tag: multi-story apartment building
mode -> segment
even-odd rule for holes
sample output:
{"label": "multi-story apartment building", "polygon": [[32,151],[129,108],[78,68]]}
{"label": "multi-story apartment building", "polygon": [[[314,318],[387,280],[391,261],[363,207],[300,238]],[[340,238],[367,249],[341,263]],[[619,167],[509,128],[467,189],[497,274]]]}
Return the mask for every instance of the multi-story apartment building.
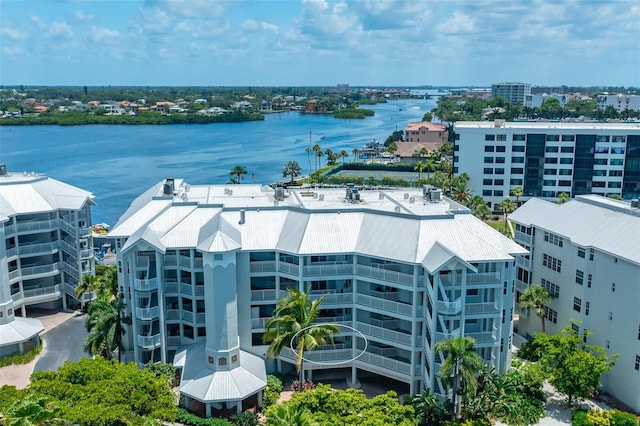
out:
{"label": "multi-story apartment building", "polygon": [[526,96],[531,94],[531,84],[515,82],[504,82],[502,83],[493,84],[491,88],[491,97],[501,97],[513,104],[524,105]]}
{"label": "multi-story apartment building", "polygon": [[433,143],[441,144],[447,141],[448,133],[445,125],[441,124],[424,121],[419,122],[410,122],[405,129],[405,141],[408,142]]}
{"label": "multi-story apartment building", "polygon": [[214,408],[238,408],[262,392],[267,371],[293,372],[297,357],[286,347],[277,361],[264,363],[263,333],[278,301],[290,287],[310,291],[313,299],[327,294],[319,321],[344,325],[334,343],[306,353],[304,366],[307,377],[319,370],[339,376],[356,385],[361,374],[375,374],[400,381],[412,395],[424,387],[444,392],[438,376],[441,357],[432,350],[436,342],[458,336],[474,336],[480,356],[503,372],[509,365],[515,278],[515,258],[528,252],[472,216],[468,209],[442,197],[438,189],[361,191],[352,186],[340,189],[272,189],[255,185],[191,186],[182,180],[166,179],[136,199],[109,234],[116,240],[120,283],[132,321],[127,337],[127,358],[142,364],[152,361],[171,361],[182,370],[180,391],[188,402],[200,401],[209,416]]}
{"label": "multi-story apartment building", "polygon": [[505,122],[501,119],[489,122],[455,122],[454,174],[467,173],[470,177],[470,185],[477,195],[482,195],[492,208],[509,195],[511,190],[517,186],[522,187],[525,195],[521,200],[531,197],[556,198],[561,192],[571,196],[594,193],[602,195],[617,194],[627,199],[640,197],[640,124],[634,123]]}
{"label": "multi-story apartment building", "polygon": [[[30,173],[8,173],[5,165],[0,165],[0,327],[14,327],[17,323],[31,322],[35,329],[42,326],[32,320],[15,317],[15,311],[20,310],[23,318],[27,315],[26,307],[31,306],[45,308],[67,307],[68,298],[75,298],[74,290],[83,274],[93,274],[94,256],[91,233],[91,207],[93,203],[93,194],[40,174]],[[0,336],[0,353],[4,342]]]}
{"label": "multi-story apartment building", "polygon": [[620,94],[604,94],[597,96],[597,107],[603,109],[607,108],[608,106],[612,106],[619,112],[626,110],[640,110],[640,95]]}
{"label": "multi-story apartment building", "polygon": [[[620,356],[611,372],[603,377],[604,390],[640,413],[640,316],[637,308],[640,297],[640,211],[636,199],[629,203],[595,195],[580,195],[565,203],[558,204],[538,199],[531,199],[508,217],[515,225],[515,240],[531,252],[530,256],[516,259],[517,285],[516,300],[530,284],[543,285],[553,297],[546,309],[546,332],[552,334],[559,332],[574,319],[573,329],[584,336],[587,343],[602,346],[611,354],[618,353]],[[532,312],[520,312],[519,333],[529,335],[541,330],[541,320]]]}

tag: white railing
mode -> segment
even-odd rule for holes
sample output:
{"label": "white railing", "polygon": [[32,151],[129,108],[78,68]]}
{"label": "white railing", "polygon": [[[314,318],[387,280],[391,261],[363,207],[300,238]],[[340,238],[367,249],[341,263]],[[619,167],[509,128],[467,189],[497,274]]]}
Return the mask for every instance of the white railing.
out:
{"label": "white railing", "polygon": [[197,268],[203,268],[203,258],[201,257],[195,257],[194,262],[194,267]]}
{"label": "white railing", "polygon": [[5,226],[5,234],[7,235],[12,234],[18,232],[24,232],[44,230],[53,229],[58,227],[59,221],[58,219],[53,219],[51,220],[41,220],[26,222],[18,222],[17,225],[13,224]]}
{"label": "white railing", "polygon": [[[45,253],[49,253],[59,248],[59,243],[57,240],[56,242],[38,243],[25,245],[21,245],[16,248],[20,255],[30,254]],[[8,255],[10,250],[6,250]]]}
{"label": "white railing", "polygon": [[79,280],[81,275],[78,269],[78,266],[76,265],[69,264],[68,262],[64,261],[63,263],[62,261],[64,271],[68,273],[74,277],[75,278]]}
{"label": "white railing", "polygon": [[78,236],[78,231],[76,226],[71,223],[70,223],[63,219],[61,219],[60,221],[59,219],[59,224],[60,228],[61,228],[68,233],[73,236],[76,237]]}
{"label": "white railing", "polygon": [[139,279],[134,279],[134,287],[136,291],[150,291],[157,290],[158,286],[159,279],[157,278]]}
{"label": "white railing", "polygon": [[92,226],[86,226],[84,227],[80,227],[80,237],[88,236],[92,234],[93,229]]}
{"label": "white railing", "polygon": [[206,313],[200,312],[202,313],[196,313],[196,323],[205,323],[206,321]]}
{"label": "white railing", "polygon": [[23,278],[30,275],[37,275],[51,273],[55,272],[59,272],[59,267],[58,263],[53,263],[53,264],[37,266],[27,267],[21,267],[21,274]]}
{"label": "white railing", "polygon": [[278,267],[279,272],[282,272],[290,275],[297,276],[299,275],[299,265],[285,262],[279,262]]}
{"label": "white railing", "polygon": [[182,320],[193,322],[193,312],[184,310],[183,309],[181,313],[182,315]]}
{"label": "white railing", "polygon": [[438,313],[448,315],[453,315],[461,313],[461,299],[456,300],[451,302],[438,300],[437,303],[437,309]]}
{"label": "white railing", "polygon": [[357,328],[363,334],[384,339],[394,343],[399,343],[407,346],[411,346],[412,340],[412,336],[409,334],[395,331],[361,322],[356,322]]}
{"label": "white railing", "polygon": [[198,296],[204,296],[205,292],[205,288],[204,285],[196,285],[195,288],[195,295]]}
{"label": "white railing", "polygon": [[369,364],[375,366],[381,367],[386,370],[390,370],[406,375],[411,375],[411,364],[368,352],[364,352],[358,359],[357,361]]}
{"label": "white railing", "polygon": [[9,273],[9,280],[13,280],[19,278],[21,274],[21,271],[18,269],[15,270],[10,272]]}
{"label": "white railing", "polygon": [[94,251],[90,249],[82,249],[80,252],[80,257],[83,258],[90,258],[94,256]]}
{"label": "white railing", "polygon": [[179,291],[179,287],[177,282],[175,281],[165,281],[164,284],[164,289],[165,293],[178,293]]}
{"label": "white railing", "polygon": [[180,310],[178,309],[168,309],[166,312],[165,318],[168,320],[179,320],[180,318]]}
{"label": "white railing", "polygon": [[437,342],[457,337],[461,337],[461,332],[460,328],[457,329],[450,332],[449,331],[445,332],[436,332],[436,340]]}
{"label": "white railing", "polygon": [[170,346],[180,346],[181,344],[181,337],[179,336],[170,336],[166,338],[167,342],[167,345]]}
{"label": "white railing", "polygon": [[364,276],[392,283],[396,283],[411,286],[413,285],[413,275],[382,268],[380,267],[375,268],[370,266],[358,264],[357,267],[357,275]]}
{"label": "white railing", "polygon": [[69,242],[66,238],[61,240],[61,245],[62,249],[66,251],[70,254],[76,255],[78,251],[77,247]]}
{"label": "white railing", "polygon": [[179,266],[187,267],[191,267],[191,258],[188,256],[180,255],[179,254],[178,259]]}
{"label": "white railing", "polygon": [[[313,362],[347,361],[353,358],[353,353],[352,349],[331,349],[325,350],[305,351],[304,358]],[[297,361],[298,357],[289,347],[285,347],[280,353],[279,357],[290,360]]]}
{"label": "white railing", "polygon": [[276,298],[276,290],[252,290],[251,293],[251,300],[254,301],[275,300]]}
{"label": "white railing", "polygon": [[326,295],[323,304],[333,304],[331,305],[340,304],[351,304],[353,299],[352,300],[353,294],[351,293],[329,293],[321,291],[312,291],[309,297],[312,301]]}
{"label": "white railing", "polygon": [[252,329],[261,329],[265,328],[266,324],[270,319],[271,318],[253,318],[251,319]]}
{"label": "white railing", "polygon": [[520,280],[516,279],[516,289],[521,292],[524,293],[524,291],[526,291],[529,286],[530,285]]}
{"label": "white railing", "polygon": [[333,263],[329,264],[316,264],[304,266],[304,276],[343,275],[353,275],[353,266],[351,263],[347,264],[339,263]]}
{"label": "white railing", "polygon": [[164,258],[164,266],[177,266],[177,256],[175,255],[165,255]]}
{"label": "white railing", "polygon": [[469,303],[465,304],[465,313],[473,315],[474,314],[498,314],[498,309],[497,302],[486,302],[484,303]]}
{"label": "white railing", "polygon": [[471,273],[467,275],[467,284],[477,284],[500,283],[500,274],[495,272],[491,273]]}
{"label": "white railing", "polygon": [[11,296],[14,304],[19,304],[25,302],[43,302],[55,299],[61,296],[60,285],[54,285],[56,286],[24,290],[17,293],[12,294]]}
{"label": "white railing", "polygon": [[136,316],[138,319],[145,320],[149,320],[160,317],[159,316],[159,307],[155,306],[157,307],[145,308],[136,307]]}
{"label": "white railing", "polygon": [[465,333],[465,336],[471,337],[476,340],[476,344],[482,344],[484,347],[487,344],[495,344],[499,343],[495,341],[495,337],[493,332],[473,332],[469,333]]}
{"label": "white railing", "polygon": [[389,300],[384,300],[377,297],[367,296],[368,295],[357,294],[357,298],[356,300],[359,305],[367,306],[381,310],[401,314],[407,316],[413,316],[413,306],[406,304],[393,301]]}
{"label": "white railing", "polygon": [[530,246],[532,244],[533,238],[531,235],[526,234],[521,231],[515,231],[515,241],[518,242],[522,242]]}
{"label": "white railing", "polygon": [[181,282],[181,286],[180,284],[181,289],[181,293],[184,294],[191,295],[192,293],[193,287],[191,284],[187,283]]}
{"label": "white railing", "polygon": [[149,336],[137,335],[137,343],[139,347],[148,348],[152,348],[157,347],[160,343],[160,334],[154,334],[156,335]]}
{"label": "white railing", "polygon": [[518,266],[527,269],[531,270],[531,260],[529,259],[527,259],[523,256],[520,256],[516,257],[516,266]]}
{"label": "white railing", "polygon": [[276,272],[276,261],[250,261],[250,272],[254,273],[271,272]]}

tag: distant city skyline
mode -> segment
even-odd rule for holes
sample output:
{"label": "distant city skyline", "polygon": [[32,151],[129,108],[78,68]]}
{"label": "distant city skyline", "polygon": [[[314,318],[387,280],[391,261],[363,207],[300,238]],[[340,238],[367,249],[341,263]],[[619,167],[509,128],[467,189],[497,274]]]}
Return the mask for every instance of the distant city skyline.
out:
{"label": "distant city skyline", "polygon": [[518,81],[547,86],[640,86],[640,4],[634,0],[607,1],[512,1],[478,0],[441,1],[367,0],[358,1],[286,0],[189,1],[185,0],[35,1],[0,0],[0,85],[258,86],[332,86],[343,83],[359,86],[389,86],[452,85],[487,86],[497,82]]}

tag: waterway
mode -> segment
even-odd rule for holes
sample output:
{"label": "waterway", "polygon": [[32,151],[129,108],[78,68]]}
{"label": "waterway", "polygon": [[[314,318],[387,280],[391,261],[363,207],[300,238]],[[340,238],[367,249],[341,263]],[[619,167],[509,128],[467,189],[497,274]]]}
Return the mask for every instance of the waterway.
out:
{"label": "waterway", "polygon": [[[437,105],[435,99],[399,100],[365,107],[375,110],[376,114],[363,120],[339,120],[327,115],[309,115],[292,112],[268,114],[263,122],[221,123],[198,125],[165,125],[143,126],[95,125],[65,127],[55,126],[0,126],[0,164],[5,164],[10,172],[36,171],[94,193],[96,205],[92,210],[93,222],[114,224],[136,196],[164,178],[183,178],[190,184],[223,184],[228,182],[230,170],[237,165],[244,165],[249,171],[243,182],[266,184],[282,179],[282,166],[289,160],[297,160],[305,173],[309,172],[309,161],[305,149],[311,144],[319,144],[323,150],[329,148],[334,152],[347,151],[352,160],[352,150],[374,139],[383,142],[393,131],[404,129],[409,122],[418,120]],[[311,157],[311,169],[316,160]]]}

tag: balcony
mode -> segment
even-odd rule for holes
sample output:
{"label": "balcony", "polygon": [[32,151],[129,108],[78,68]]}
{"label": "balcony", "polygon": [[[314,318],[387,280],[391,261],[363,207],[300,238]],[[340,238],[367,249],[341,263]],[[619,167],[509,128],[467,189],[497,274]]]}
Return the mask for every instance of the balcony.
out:
{"label": "balcony", "polygon": [[[304,358],[313,362],[325,362],[327,363],[344,361],[345,363],[353,358],[353,349],[335,349],[305,351]],[[285,347],[280,353],[279,358],[294,362],[298,362],[298,357],[289,347]]]}
{"label": "balcony", "polygon": [[309,298],[312,300],[318,299],[323,296],[325,297],[323,304],[326,305],[338,305],[351,304],[353,299],[353,293],[339,293],[319,291],[311,291]]}
{"label": "balcony", "polygon": [[78,229],[76,226],[64,219],[59,219],[59,227],[72,236],[76,238],[78,237]]}
{"label": "balcony", "polygon": [[299,265],[285,262],[280,261],[282,262],[279,262],[278,267],[279,272],[298,277],[300,269]]}
{"label": "balcony", "polygon": [[147,349],[154,349],[160,345],[160,333],[153,335],[149,336],[137,335],[137,346]]}
{"label": "balcony", "polygon": [[185,310],[182,310],[181,313],[182,320],[187,321],[193,323],[194,317],[194,316],[193,312]]}
{"label": "balcony", "polygon": [[159,317],[159,308],[160,307],[157,306],[149,308],[144,308],[136,307],[136,318],[140,319],[141,320],[151,320]]}
{"label": "balcony", "polygon": [[5,225],[5,235],[9,235],[17,233],[38,231],[53,230],[59,226],[59,219],[53,219],[51,220],[46,220],[23,222],[19,222],[16,224]]}
{"label": "balcony", "polygon": [[157,290],[158,288],[158,282],[159,282],[158,278],[150,278],[148,279],[134,279],[134,289],[137,291],[141,291],[145,292]]}
{"label": "balcony", "polygon": [[476,340],[476,345],[485,347],[488,346],[496,346],[500,343],[495,340],[494,332],[488,331],[486,332],[473,332],[465,333],[465,336],[470,337]]}
{"label": "balcony", "polygon": [[531,269],[531,260],[526,258],[523,256],[520,256],[516,257],[516,266],[529,270]]}
{"label": "balcony", "polygon": [[356,328],[366,336],[376,337],[382,339],[389,341],[389,342],[401,344],[410,347],[412,344],[412,338],[411,334],[392,330],[390,329],[361,322],[356,322]]}
{"label": "balcony", "polygon": [[180,346],[181,344],[181,337],[179,336],[170,336],[166,338],[167,342],[167,345],[170,346]]}
{"label": "balcony", "polygon": [[482,314],[498,315],[499,311],[498,307],[497,302],[486,302],[484,303],[469,303],[465,304],[465,313],[468,315],[484,315]]}
{"label": "balcony", "polygon": [[164,266],[177,266],[177,256],[175,255],[165,255],[164,258]]}
{"label": "balcony", "polygon": [[447,340],[452,338],[461,337],[461,329],[459,328],[457,329],[452,331],[436,332],[436,340],[437,342]]}
{"label": "balcony", "polygon": [[7,256],[10,257],[14,255],[28,255],[49,254],[56,250],[60,248],[60,243],[57,241],[53,242],[40,243],[28,244],[23,244],[13,248],[7,250]]}
{"label": "balcony", "polygon": [[276,272],[276,261],[250,261],[250,272],[253,273]]}
{"label": "balcony", "polygon": [[515,234],[515,241],[519,243],[523,243],[529,246],[531,246],[533,241],[533,237],[532,236],[522,232],[523,231],[517,231],[516,229]]}
{"label": "balcony", "polygon": [[516,290],[522,292],[520,293],[524,293],[527,289],[529,286],[530,285],[520,280],[516,279]]}
{"label": "balcony", "polygon": [[168,309],[166,312],[165,319],[168,320],[179,320],[180,318],[180,312],[182,312],[178,309]]}
{"label": "balcony", "polygon": [[193,286],[189,283],[181,282],[180,286],[182,294],[191,295],[193,294]]}
{"label": "balcony", "polygon": [[270,290],[252,290],[251,293],[251,301],[271,301],[276,299],[276,290],[272,289],[268,289]]}
{"label": "balcony", "polygon": [[[409,317],[413,317],[413,306],[411,305],[371,296],[361,294],[357,294],[356,302],[360,305],[365,306],[392,313],[404,315]],[[422,308],[418,306],[417,310],[420,315],[421,309]],[[389,293],[389,297],[395,293]]]}
{"label": "balcony", "polygon": [[266,324],[271,318],[269,317],[267,318],[252,318],[251,321],[252,326],[251,324],[252,329],[264,329],[266,325]]}
{"label": "balcony", "polygon": [[165,293],[179,293],[179,287],[177,281],[165,281],[164,284],[164,289]]}
{"label": "balcony", "polygon": [[413,286],[413,275],[382,268],[383,267],[374,267],[358,264],[357,267],[357,275],[376,279],[381,281],[409,286]]}
{"label": "balcony", "polygon": [[190,268],[191,266],[191,257],[189,256],[179,255],[178,258],[178,262],[179,266]]}
{"label": "balcony", "polygon": [[303,270],[305,276],[309,277],[314,276],[324,276],[347,275],[353,275],[353,263],[344,264],[346,263],[328,263],[326,264],[315,264],[304,266]]}
{"label": "balcony", "polygon": [[71,264],[66,261],[64,261],[63,263],[62,261],[63,269],[64,271],[76,279],[79,280],[81,275],[77,265],[75,265]]}
{"label": "balcony", "polygon": [[80,258],[85,259],[89,259],[93,257],[94,255],[94,251],[90,249],[86,249],[86,248],[80,250]]}
{"label": "balcony", "polygon": [[69,254],[76,256],[78,251],[78,249],[76,246],[74,241],[70,239],[65,238],[60,241],[60,244],[63,250],[67,252]]}
{"label": "balcony", "polygon": [[55,285],[55,286],[32,289],[25,290],[11,295],[14,305],[25,304],[39,303],[56,300],[62,296],[60,285]]}
{"label": "balcony", "polygon": [[[369,352],[365,352],[356,360],[360,363],[363,363],[375,366],[380,367],[384,370],[392,371],[408,376],[412,376],[411,369],[411,364]],[[419,374],[419,370],[417,370],[416,374]]]}
{"label": "balcony", "polygon": [[461,298],[454,301],[445,301],[437,300],[437,313],[445,315],[457,315],[461,313],[461,303],[462,305]]}
{"label": "balcony", "polygon": [[501,282],[501,277],[499,273],[492,272],[494,273],[472,273],[467,275],[467,285],[490,284],[497,284]]}
{"label": "balcony", "polygon": [[205,290],[204,285],[196,285],[195,288],[195,295],[198,296],[204,296],[205,292]]}
{"label": "balcony", "polygon": [[[44,265],[27,267],[23,267],[20,269],[20,273],[23,279],[26,278],[30,278],[30,276],[46,275],[55,274],[59,273],[60,269],[60,266],[57,262],[52,264]],[[11,278],[11,272],[10,275]]]}
{"label": "balcony", "polygon": [[200,324],[204,324],[206,321],[206,313],[202,312],[198,312],[197,314],[196,312],[196,323]]}

